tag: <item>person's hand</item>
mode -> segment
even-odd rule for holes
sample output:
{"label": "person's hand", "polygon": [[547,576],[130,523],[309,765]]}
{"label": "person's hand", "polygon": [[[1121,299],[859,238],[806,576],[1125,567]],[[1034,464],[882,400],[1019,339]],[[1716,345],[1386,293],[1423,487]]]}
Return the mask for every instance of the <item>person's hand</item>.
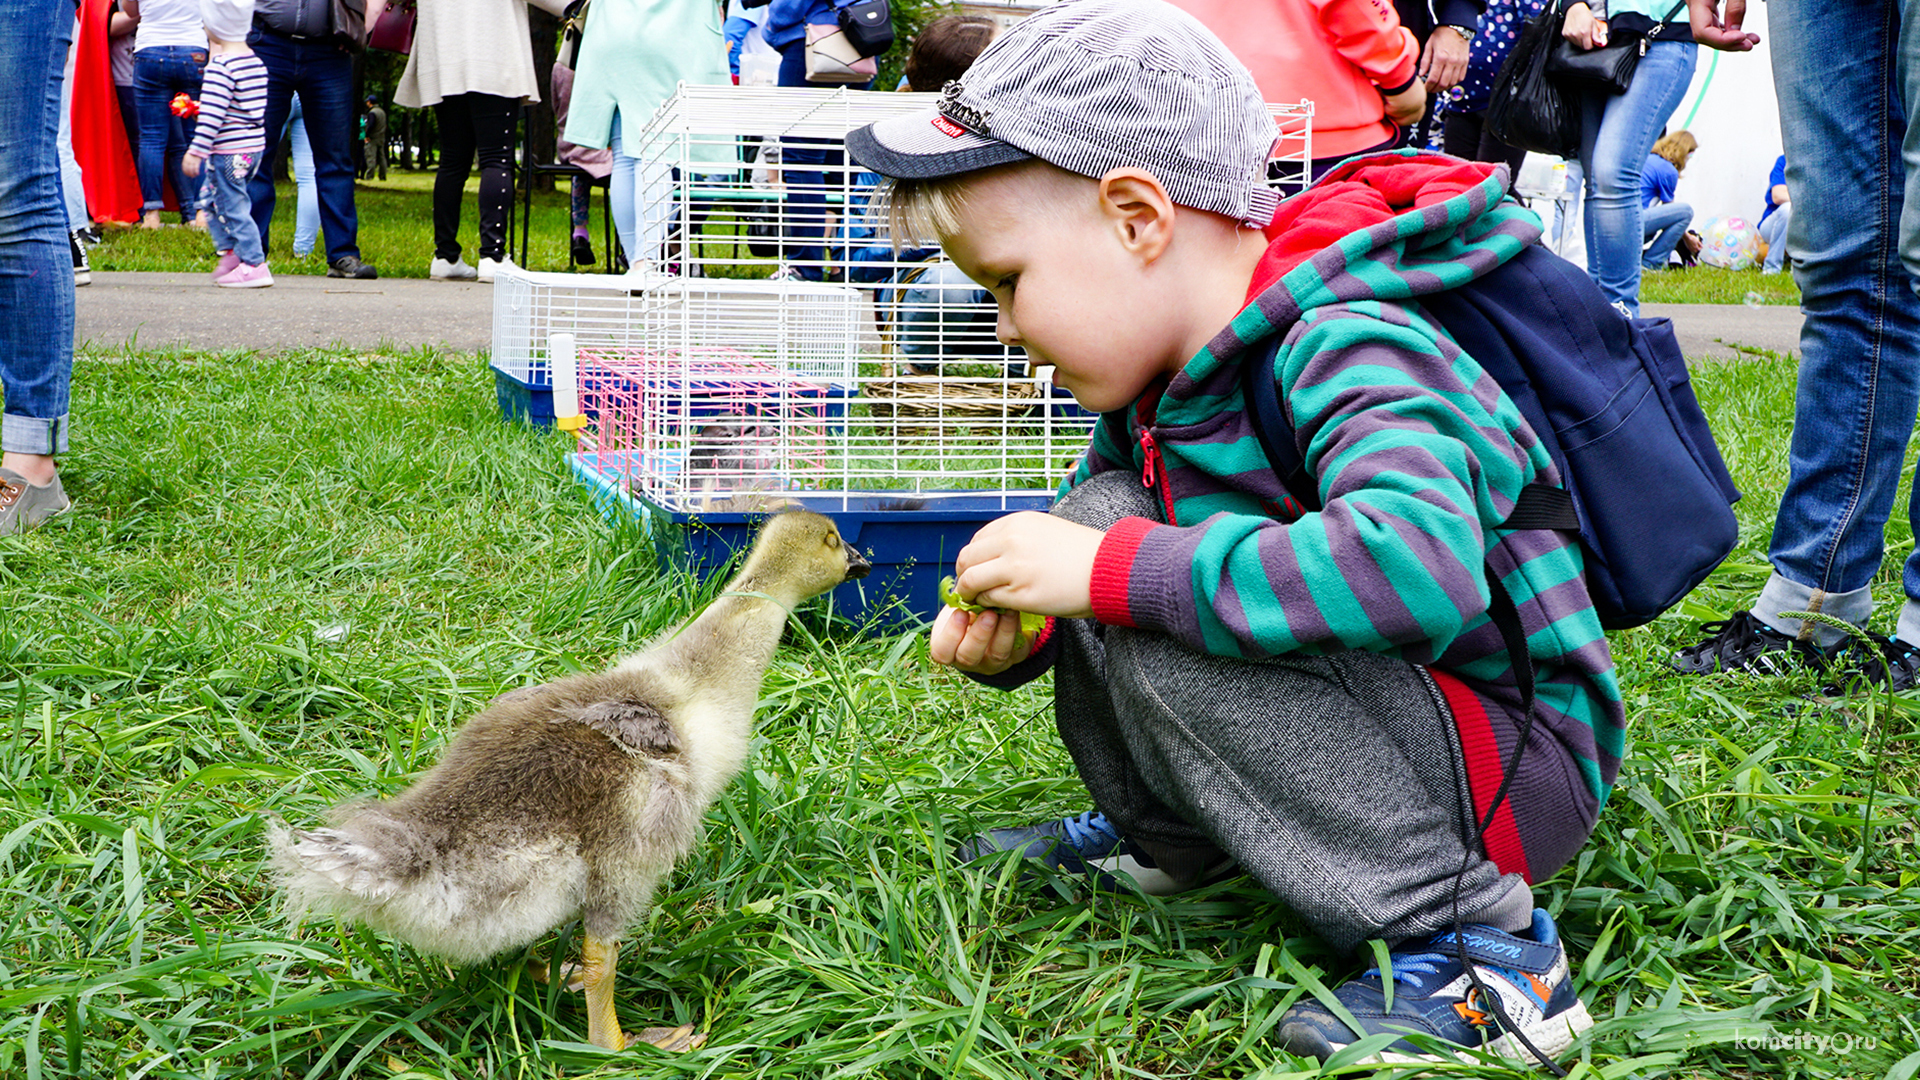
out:
{"label": "person's hand", "polygon": [[1447,26],[1435,27],[1430,35],[1420,62],[1419,74],[1429,92],[1436,93],[1445,91],[1459,84],[1466,73],[1470,47],[1469,41]]}
{"label": "person's hand", "polygon": [[1105,533],[1046,513],[1027,511],[1008,515],[986,524],[956,556],[956,593],[966,602],[1021,612],[1076,618],[1091,617],[1090,582],[1095,558]]}
{"label": "person's hand", "polygon": [[1019,633],[1019,614],[987,611],[969,613],[943,606],[932,627],[929,645],[930,656],[935,662],[979,675],[995,675],[1027,659],[1031,652],[1034,639]]}
{"label": "person's hand", "polygon": [[1743,52],[1752,50],[1760,40],[1759,35],[1742,30],[1747,0],[1726,0],[1724,16],[1720,13],[1720,0],[1689,0],[1689,12],[1692,31],[1695,41],[1723,51]]}
{"label": "person's hand", "polygon": [[[1607,22],[1595,18],[1586,3],[1574,3],[1567,9],[1562,29],[1562,36],[1583,51],[1605,46],[1608,39]],[[1734,0],[1741,3],[1745,0]]]}
{"label": "person's hand", "polygon": [[201,173],[204,160],[198,155],[189,153],[183,156],[181,163],[181,169],[183,174],[188,177],[198,177]]}
{"label": "person's hand", "polygon": [[1388,119],[1402,127],[1409,127],[1419,122],[1426,110],[1427,98],[1426,85],[1417,78],[1409,87],[1397,94],[1385,96],[1386,114]]}

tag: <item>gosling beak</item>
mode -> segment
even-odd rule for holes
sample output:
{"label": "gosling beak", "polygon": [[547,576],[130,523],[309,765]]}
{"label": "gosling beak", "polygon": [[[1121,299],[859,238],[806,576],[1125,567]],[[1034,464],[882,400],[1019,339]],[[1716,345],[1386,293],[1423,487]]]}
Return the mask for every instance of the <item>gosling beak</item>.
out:
{"label": "gosling beak", "polygon": [[861,555],[859,551],[843,541],[844,553],[848,563],[845,581],[865,578],[873,568],[871,562]]}

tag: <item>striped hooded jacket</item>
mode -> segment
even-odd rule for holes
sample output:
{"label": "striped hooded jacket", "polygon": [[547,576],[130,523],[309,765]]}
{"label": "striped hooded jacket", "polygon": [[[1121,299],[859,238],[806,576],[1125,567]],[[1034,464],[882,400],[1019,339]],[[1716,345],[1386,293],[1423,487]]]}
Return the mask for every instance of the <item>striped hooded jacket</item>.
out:
{"label": "striped hooded jacket", "polygon": [[[1538,218],[1506,197],[1505,168],[1404,152],[1355,159],[1281,206],[1244,310],[1157,393],[1101,418],[1068,488],[1101,471],[1129,469],[1157,492],[1164,521],[1124,518],[1102,541],[1091,581],[1092,607],[1100,622],[1162,632],[1209,654],[1249,658],[1362,649],[1393,655],[1430,669],[1456,712],[1522,713],[1509,654],[1488,615],[1487,566],[1497,573],[1519,609],[1537,679],[1536,737],[1551,736],[1577,765],[1597,809],[1613,786],[1623,746],[1623,710],[1610,653],[1584,584],[1578,541],[1555,531],[1494,532],[1526,483],[1559,481],[1551,458],[1500,386],[1423,313],[1419,298],[1485,275],[1540,237]],[[1242,399],[1242,365],[1269,358],[1302,457],[1317,483],[1323,510],[1303,513],[1271,469]],[[1045,638],[1031,660],[1006,673],[1010,682],[1030,677],[1052,661]],[[1495,740],[1477,751],[1496,772],[1509,747]]]}

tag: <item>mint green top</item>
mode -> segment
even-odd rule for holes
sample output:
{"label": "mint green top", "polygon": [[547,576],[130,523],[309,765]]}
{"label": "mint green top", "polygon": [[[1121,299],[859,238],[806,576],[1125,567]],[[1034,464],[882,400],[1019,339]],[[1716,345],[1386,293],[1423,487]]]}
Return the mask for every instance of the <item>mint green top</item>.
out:
{"label": "mint green top", "polygon": [[717,5],[710,0],[592,0],[580,44],[565,139],[584,147],[607,148],[615,110],[621,113],[624,149],[632,155],[639,134],[661,104],[671,97],[680,83],[720,85],[732,82]]}

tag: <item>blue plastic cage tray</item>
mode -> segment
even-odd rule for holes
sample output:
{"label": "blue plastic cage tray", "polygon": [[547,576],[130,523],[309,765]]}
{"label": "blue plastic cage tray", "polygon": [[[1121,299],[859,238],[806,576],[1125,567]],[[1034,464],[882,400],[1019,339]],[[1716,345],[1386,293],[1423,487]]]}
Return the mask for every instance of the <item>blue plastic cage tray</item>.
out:
{"label": "blue plastic cage tray", "polygon": [[[785,491],[777,497],[830,517],[847,540],[871,559],[874,569],[865,579],[840,585],[831,595],[835,614],[891,631],[930,622],[939,610],[938,583],[951,572],[955,555],[986,522],[1019,510],[1048,510],[1054,498],[1051,492],[826,493]],[[620,465],[632,452],[609,454],[605,469],[597,453],[578,453],[569,458],[574,473],[593,494],[603,513],[639,519],[646,527],[662,560],[693,570],[703,578],[729,568],[735,556],[749,545],[766,513],[672,511],[633,496],[619,483]]]}

